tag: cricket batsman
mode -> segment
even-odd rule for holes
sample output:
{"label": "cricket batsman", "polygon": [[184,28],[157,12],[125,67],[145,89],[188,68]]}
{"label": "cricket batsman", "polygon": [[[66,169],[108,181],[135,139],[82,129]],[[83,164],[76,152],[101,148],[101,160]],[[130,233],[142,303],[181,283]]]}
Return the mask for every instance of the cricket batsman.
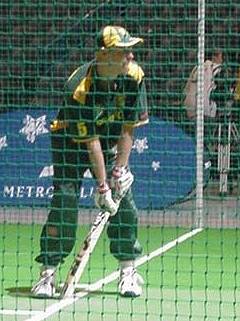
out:
{"label": "cricket batsman", "polygon": [[[97,36],[97,50],[94,59],[76,69],[71,75],[65,85],[65,97],[63,105],[59,110],[57,118],[52,121],[51,128],[52,155],[54,170],[54,194],[47,220],[42,230],[40,241],[40,252],[36,259],[40,266],[40,278],[32,288],[32,295],[43,297],[52,297],[56,292],[55,276],[58,267],[71,252],[75,243],[78,217],[79,192],[82,181],[83,173],[90,168],[96,180],[95,204],[98,208],[111,213],[107,231],[110,242],[110,252],[119,262],[120,276],[118,288],[120,295],[127,297],[136,297],[141,295],[143,282],[142,278],[137,272],[134,264],[135,260],[143,251],[137,237],[138,214],[131,190],[131,186],[134,178],[129,166],[129,157],[132,149],[134,128],[148,123],[147,101],[144,77],[144,72],[134,59],[133,48],[143,42],[142,38],[130,36],[127,30],[119,26],[104,26]],[[116,194],[121,200],[119,207],[115,200]]]}

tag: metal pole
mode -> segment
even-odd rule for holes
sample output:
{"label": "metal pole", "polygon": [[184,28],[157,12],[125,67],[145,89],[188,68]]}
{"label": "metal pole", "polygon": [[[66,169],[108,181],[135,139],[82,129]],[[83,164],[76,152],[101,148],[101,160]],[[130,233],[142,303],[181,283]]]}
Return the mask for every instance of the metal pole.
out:
{"label": "metal pole", "polygon": [[196,154],[196,160],[197,164],[196,177],[197,186],[196,191],[196,226],[201,229],[203,225],[203,164],[204,142],[204,71],[205,49],[205,0],[198,0],[198,52],[197,85],[197,114],[196,135],[197,139]]}

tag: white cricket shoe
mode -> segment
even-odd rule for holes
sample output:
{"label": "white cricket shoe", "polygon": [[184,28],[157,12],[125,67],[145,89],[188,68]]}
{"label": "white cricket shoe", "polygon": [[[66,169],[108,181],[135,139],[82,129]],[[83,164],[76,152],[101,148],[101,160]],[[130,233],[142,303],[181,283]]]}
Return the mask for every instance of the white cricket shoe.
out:
{"label": "white cricket shoe", "polygon": [[119,292],[121,296],[128,297],[137,297],[141,295],[142,293],[142,286],[144,283],[143,278],[137,273],[135,268],[132,266],[121,269],[120,275],[119,286]]}
{"label": "white cricket shoe", "polygon": [[40,277],[38,282],[32,287],[31,292],[33,296],[35,296],[45,298],[49,298],[53,297],[56,291],[55,284],[55,280],[56,268],[54,267],[42,267],[40,274]]}

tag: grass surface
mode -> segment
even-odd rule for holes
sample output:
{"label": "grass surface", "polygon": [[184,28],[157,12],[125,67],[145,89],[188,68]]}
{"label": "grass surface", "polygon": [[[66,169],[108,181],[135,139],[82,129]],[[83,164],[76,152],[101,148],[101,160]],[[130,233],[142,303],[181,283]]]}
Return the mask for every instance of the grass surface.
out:
{"label": "grass surface", "polygon": [[[117,281],[112,282],[96,293],[92,293],[54,315],[50,316],[47,320],[64,320],[125,321],[132,320],[137,321],[150,320],[179,321],[188,320],[199,321],[206,320],[210,321],[221,320],[227,321],[234,320],[240,320],[239,296],[240,280],[239,266],[240,248],[240,232],[236,229],[207,229],[199,234],[172,249],[164,254],[141,266],[139,271],[145,279],[144,292],[143,296],[134,300],[118,297],[117,292]],[[41,230],[40,225],[15,225],[0,225],[0,254],[1,268],[0,272],[1,288],[1,298],[0,309],[42,311],[59,300],[43,300],[29,298],[29,289],[38,277],[38,265],[34,262],[34,258],[38,253],[39,247],[38,243]],[[117,262],[109,253],[107,236],[104,234],[99,242],[82,279],[82,283],[93,283],[114,271],[117,267]],[[187,229],[160,227],[142,227],[139,231],[139,238],[144,247],[145,255],[185,233]],[[73,257],[73,252],[58,272],[58,281],[60,282],[64,279]],[[17,315],[6,315],[0,314],[0,321],[26,320],[29,316]],[[79,247],[88,229],[86,226],[79,229],[78,233],[80,237],[76,243],[75,252]]]}

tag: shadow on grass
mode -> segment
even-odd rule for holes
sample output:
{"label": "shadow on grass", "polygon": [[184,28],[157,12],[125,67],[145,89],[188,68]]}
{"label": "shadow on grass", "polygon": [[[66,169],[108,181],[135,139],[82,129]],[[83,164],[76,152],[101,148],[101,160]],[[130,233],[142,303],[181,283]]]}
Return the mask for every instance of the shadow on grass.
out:
{"label": "shadow on grass", "polygon": [[[31,287],[12,287],[10,288],[6,288],[5,291],[6,289],[8,295],[14,297],[24,297],[36,299],[40,299],[57,300],[61,299],[60,296],[60,288],[58,289],[57,290],[56,294],[51,298],[47,298],[43,296],[44,297],[34,296],[31,292]],[[84,289],[78,289],[74,292],[77,296],[81,294],[81,293],[86,294],[83,296],[94,296],[99,295],[103,296],[118,295],[118,292],[116,291],[105,291],[104,289],[100,290],[90,291],[86,289],[82,288]]]}

